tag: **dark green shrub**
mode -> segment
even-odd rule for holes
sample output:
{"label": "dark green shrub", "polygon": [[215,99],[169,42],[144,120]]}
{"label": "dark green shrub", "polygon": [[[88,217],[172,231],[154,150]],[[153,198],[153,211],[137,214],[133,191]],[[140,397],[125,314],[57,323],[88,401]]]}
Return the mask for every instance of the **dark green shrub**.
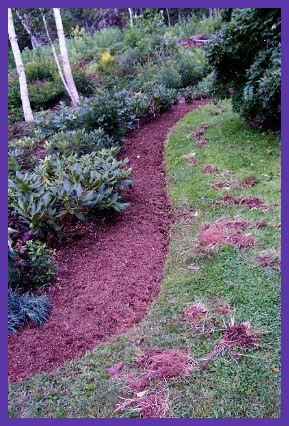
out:
{"label": "dark green shrub", "polygon": [[135,28],[131,28],[127,30],[124,37],[124,40],[127,45],[131,47],[135,47],[137,43],[141,38],[141,34],[139,29]]}
{"label": "dark green shrub", "polygon": [[82,221],[90,214],[94,214],[97,209],[113,209],[119,211],[123,210],[129,205],[122,202],[118,190],[130,184],[131,170],[125,168],[128,159],[117,161],[115,157],[118,148],[102,149],[97,153],[92,153],[78,158],[76,155],[67,157],[49,156],[31,172],[24,173],[16,172],[15,178],[9,180],[10,204],[13,214],[20,222],[26,226],[30,233],[35,235],[40,239],[45,239],[49,231],[60,233],[61,229],[59,219],[65,216],[73,216]]}
{"label": "dark green shrub", "polygon": [[60,232],[60,227],[57,223],[57,221],[61,216],[53,206],[55,198],[49,189],[45,187],[45,183],[37,173],[33,172],[29,172],[23,173],[16,171],[16,176],[13,178],[8,180],[10,195],[9,205],[11,208],[14,216],[18,217],[21,222],[22,223],[27,226],[27,230],[29,230],[40,239],[44,239],[47,235],[48,231],[52,230],[56,232]]}
{"label": "dark green shrub", "polygon": [[61,213],[66,214],[74,215],[80,220],[84,220],[86,216],[97,209],[114,209],[117,211],[121,211],[128,207],[128,204],[121,202],[121,198],[117,191],[125,187],[130,184],[131,169],[123,168],[128,161],[127,159],[118,161],[115,159],[116,149],[112,149],[108,150],[104,150],[79,157],[71,156],[64,159],[55,158],[54,173],[54,180],[50,188],[51,192],[56,196],[56,202]]}
{"label": "dark green shrub", "polygon": [[235,91],[233,98],[233,109],[239,112],[245,118],[249,120],[253,117],[263,121],[267,121],[279,123],[281,112],[281,52],[280,47],[262,52],[258,54],[254,63],[247,71],[247,81],[244,87],[241,87]]}
{"label": "dark green shrub", "polygon": [[186,87],[185,91],[183,93],[186,102],[189,103],[195,100],[208,98],[213,96],[214,92],[214,87],[213,82],[214,84],[213,76],[214,75],[210,74],[208,76],[194,86],[192,86]]}
{"label": "dark green shrub", "polygon": [[9,125],[12,125],[22,120],[23,120],[23,112],[22,108],[13,107],[8,110],[8,121]]}
{"label": "dark green shrub", "polygon": [[13,114],[13,111],[18,110],[23,114],[22,109],[22,107],[20,95],[20,90],[19,83],[17,75],[14,75],[14,73],[11,73],[8,78],[8,107],[10,114]]}
{"label": "dark green shrub", "polygon": [[226,23],[222,30],[217,32],[207,47],[207,58],[214,71],[215,79],[214,85],[216,94],[221,98],[229,97],[229,88],[233,93],[233,108],[243,116],[246,120],[257,119],[280,125],[281,96],[280,98],[281,78],[280,49],[281,45],[281,20],[280,9],[269,9],[263,8],[251,9],[233,9],[230,22]]}
{"label": "dark green shrub", "polygon": [[44,285],[52,283],[56,272],[56,265],[53,256],[53,251],[47,248],[46,245],[38,241],[29,240],[17,251],[12,254],[10,261],[10,274],[9,284],[14,288],[18,286],[22,288],[33,287],[38,288]]}
{"label": "dark green shrub", "polygon": [[173,56],[177,63],[178,71],[181,77],[181,83],[182,87],[185,87],[196,84],[204,77],[205,73],[205,62],[202,57],[200,53],[198,54],[189,51],[184,54],[180,53],[180,54]]}
{"label": "dark green shrub", "polygon": [[135,75],[141,68],[144,64],[145,63],[145,59],[141,51],[138,47],[134,47],[136,48],[131,48],[127,50],[123,53],[117,58],[117,72],[118,76]]}
{"label": "dark green shrub", "polygon": [[153,113],[153,114],[162,112],[163,111],[170,108],[173,105],[177,102],[177,98],[178,94],[176,90],[167,88],[163,85],[157,85],[159,86],[155,86],[147,87],[147,92],[145,87],[144,90],[148,93],[151,98],[151,109]]}
{"label": "dark green shrub", "polygon": [[178,92],[174,89],[170,89],[162,85],[157,85],[153,83],[145,83],[142,87],[142,91],[136,92],[133,97],[133,105],[138,117],[150,115],[154,115],[168,109],[177,102]]}
{"label": "dark green shrub", "polygon": [[76,154],[78,156],[89,153],[93,151],[98,151],[104,148],[109,148],[115,145],[113,139],[106,134],[102,128],[100,128],[93,131],[87,132],[84,129],[80,130],[61,132],[57,133],[51,137],[49,139],[46,143],[45,146],[49,153],[57,152],[62,155],[68,156],[72,154]]}
{"label": "dark green shrub", "polygon": [[51,304],[49,300],[46,296],[39,296],[28,293],[21,294],[16,290],[9,287],[8,290],[8,333],[15,332],[23,325],[27,322],[31,321],[35,322],[37,326],[41,326],[48,319],[51,307]]}
{"label": "dark green shrub", "polygon": [[9,175],[14,174],[17,170],[21,170],[27,168],[27,166],[31,166],[31,162],[32,158],[31,158],[30,154],[35,147],[39,141],[35,136],[34,138],[28,137],[22,137],[24,138],[9,141],[8,148],[8,167]]}
{"label": "dark green shrub", "polygon": [[56,113],[46,112],[38,113],[35,120],[39,127],[43,135],[50,135],[59,131],[73,130],[81,128],[88,130],[96,129],[101,127],[107,135],[115,140],[116,142],[122,139],[127,128],[131,127],[135,119],[132,106],[132,100],[127,91],[115,92],[103,91],[93,98],[85,99],[79,107],[71,108],[62,103],[59,105],[59,109]]}
{"label": "dark green shrub", "polygon": [[145,117],[149,115],[151,107],[151,100],[152,102],[151,96],[148,95],[150,94],[142,93],[141,91],[139,92],[134,93],[133,98],[133,107],[137,117]]}
{"label": "dark green shrub", "polygon": [[38,111],[42,109],[46,109],[50,107],[55,106],[65,95],[65,89],[62,82],[59,77],[59,79],[52,81],[41,81],[39,80],[32,83],[28,87],[31,106],[32,109]]}
{"label": "dark green shrub", "polygon": [[87,96],[92,95],[95,91],[95,83],[92,77],[87,74],[81,64],[77,63],[72,65],[72,71],[75,84],[78,91],[80,95]]}
{"label": "dark green shrub", "polygon": [[12,148],[14,149],[9,149],[8,154],[8,169],[9,173],[12,173],[16,171],[17,170],[21,170],[21,168],[25,161],[25,153],[23,149],[21,148]]}
{"label": "dark green shrub", "polygon": [[182,85],[182,78],[181,76],[176,69],[171,66],[164,65],[161,69],[160,69],[158,74],[157,81],[158,83],[163,85],[167,88],[172,89],[177,89],[181,87]]}
{"label": "dark green shrub", "polygon": [[29,63],[25,64],[25,75],[26,73],[27,82],[34,82],[38,80],[42,80],[51,81],[54,79],[55,74],[57,70],[54,60],[51,58],[47,58],[35,57],[34,61]]}

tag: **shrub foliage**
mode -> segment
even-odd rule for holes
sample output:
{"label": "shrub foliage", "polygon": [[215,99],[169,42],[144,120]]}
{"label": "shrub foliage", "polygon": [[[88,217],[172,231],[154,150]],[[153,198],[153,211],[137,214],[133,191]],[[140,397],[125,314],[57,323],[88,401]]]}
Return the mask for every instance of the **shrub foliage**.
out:
{"label": "shrub foliage", "polygon": [[215,91],[221,97],[229,97],[229,87],[234,88],[233,99],[234,110],[238,112],[247,120],[256,119],[278,123],[280,122],[281,100],[280,96],[281,84],[281,59],[280,55],[281,45],[281,16],[280,9],[261,9],[235,9],[231,16],[231,20],[214,36],[207,49],[207,56],[209,63],[214,68]]}

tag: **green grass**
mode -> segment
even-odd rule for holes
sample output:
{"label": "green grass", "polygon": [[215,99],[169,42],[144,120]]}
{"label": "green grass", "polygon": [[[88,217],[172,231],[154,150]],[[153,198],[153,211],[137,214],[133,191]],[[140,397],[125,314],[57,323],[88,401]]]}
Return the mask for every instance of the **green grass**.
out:
{"label": "green grass", "polygon": [[[9,417],[138,417],[130,410],[120,413],[113,413],[121,397],[126,396],[125,379],[113,379],[106,372],[106,368],[120,361],[124,363],[123,373],[133,372],[132,362],[139,348],[143,350],[156,346],[166,349],[184,349],[190,352],[194,358],[202,357],[211,351],[221,333],[214,333],[205,338],[202,333],[194,334],[183,316],[184,307],[196,300],[208,301],[215,297],[220,296],[233,306],[236,321],[249,321],[261,333],[260,348],[249,352],[237,361],[227,356],[222,356],[209,363],[205,369],[193,372],[185,378],[166,381],[162,386],[169,394],[169,405],[172,416],[177,418],[212,417],[279,417],[280,373],[273,371],[280,365],[280,273],[276,270],[258,267],[254,258],[257,253],[267,248],[280,249],[280,230],[277,226],[280,220],[280,134],[253,130],[244,125],[237,114],[232,113],[229,102],[223,102],[223,112],[217,116],[210,116],[212,104],[188,114],[173,130],[168,139],[166,152],[168,187],[177,218],[172,232],[170,248],[161,293],[142,322],[125,334],[115,339],[111,343],[103,344],[80,359],[66,364],[53,373],[37,375],[24,382],[11,385],[9,391]],[[248,220],[266,220],[268,227],[250,230],[258,244],[251,249],[239,251],[229,246],[224,246],[210,256],[197,259],[201,270],[193,272],[186,266],[195,260],[192,249],[200,226],[224,216],[233,217],[237,215]],[[212,175],[202,174],[201,169],[205,164],[216,164],[220,171],[233,170],[238,179],[254,174],[258,180],[257,186],[246,189],[233,189],[233,195],[254,195],[262,198],[270,208],[266,211],[254,210],[244,207],[210,206],[211,201],[217,201],[225,191],[219,191],[211,188]],[[203,123],[216,124],[204,132],[209,141],[207,147],[197,148],[187,135]],[[187,163],[182,156],[195,151],[200,163],[193,166]],[[181,215],[185,208],[191,208],[198,213],[189,224]]]}

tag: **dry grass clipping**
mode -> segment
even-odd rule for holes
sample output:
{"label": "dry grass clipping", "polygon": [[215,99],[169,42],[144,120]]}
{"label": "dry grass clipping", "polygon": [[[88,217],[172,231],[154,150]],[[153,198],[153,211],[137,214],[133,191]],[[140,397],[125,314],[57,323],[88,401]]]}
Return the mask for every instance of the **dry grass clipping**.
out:
{"label": "dry grass clipping", "polygon": [[145,391],[135,395],[137,396],[131,399],[127,398],[123,398],[123,402],[117,405],[115,412],[124,411],[127,407],[132,405],[134,411],[138,412],[142,418],[170,418],[172,417],[169,410],[169,396],[161,390],[153,390],[151,391]]}

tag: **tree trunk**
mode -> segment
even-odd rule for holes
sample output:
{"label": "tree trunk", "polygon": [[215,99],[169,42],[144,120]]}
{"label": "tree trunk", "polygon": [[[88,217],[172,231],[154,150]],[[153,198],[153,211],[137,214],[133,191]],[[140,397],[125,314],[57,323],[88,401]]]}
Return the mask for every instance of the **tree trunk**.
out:
{"label": "tree trunk", "polygon": [[26,31],[29,35],[31,40],[32,48],[34,49],[39,46],[41,45],[41,44],[33,33],[31,26],[28,19],[27,15],[24,15],[24,17],[21,16],[18,10],[19,9],[15,9],[16,14],[22,24],[22,25]]}
{"label": "tree trunk", "polygon": [[67,51],[66,42],[62,22],[61,16],[59,8],[53,8],[57,31],[61,56],[61,58],[65,79],[70,92],[72,96],[72,102],[73,106],[77,106],[80,102],[78,93],[73,78]]}
{"label": "tree trunk", "polygon": [[24,116],[25,122],[31,122],[34,120],[33,115],[30,104],[28,92],[27,83],[23,62],[21,56],[20,50],[18,44],[13,21],[13,17],[11,8],[8,8],[8,33],[14,57],[17,72],[19,80],[21,101],[22,101],[22,105]]}
{"label": "tree trunk", "polygon": [[133,27],[133,12],[131,8],[128,8],[130,19],[130,26]]}
{"label": "tree trunk", "polygon": [[171,24],[169,12],[169,10],[167,7],[166,10],[168,21],[168,25],[170,28]]}
{"label": "tree trunk", "polygon": [[52,51],[57,67],[60,77],[69,96],[73,104],[73,96],[67,84],[62,71],[53,43],[51,38],[49,32],[45,17],[41,9],[40,9],[42,16],[42,17],[48,40],[49,43],[52,50]]}

